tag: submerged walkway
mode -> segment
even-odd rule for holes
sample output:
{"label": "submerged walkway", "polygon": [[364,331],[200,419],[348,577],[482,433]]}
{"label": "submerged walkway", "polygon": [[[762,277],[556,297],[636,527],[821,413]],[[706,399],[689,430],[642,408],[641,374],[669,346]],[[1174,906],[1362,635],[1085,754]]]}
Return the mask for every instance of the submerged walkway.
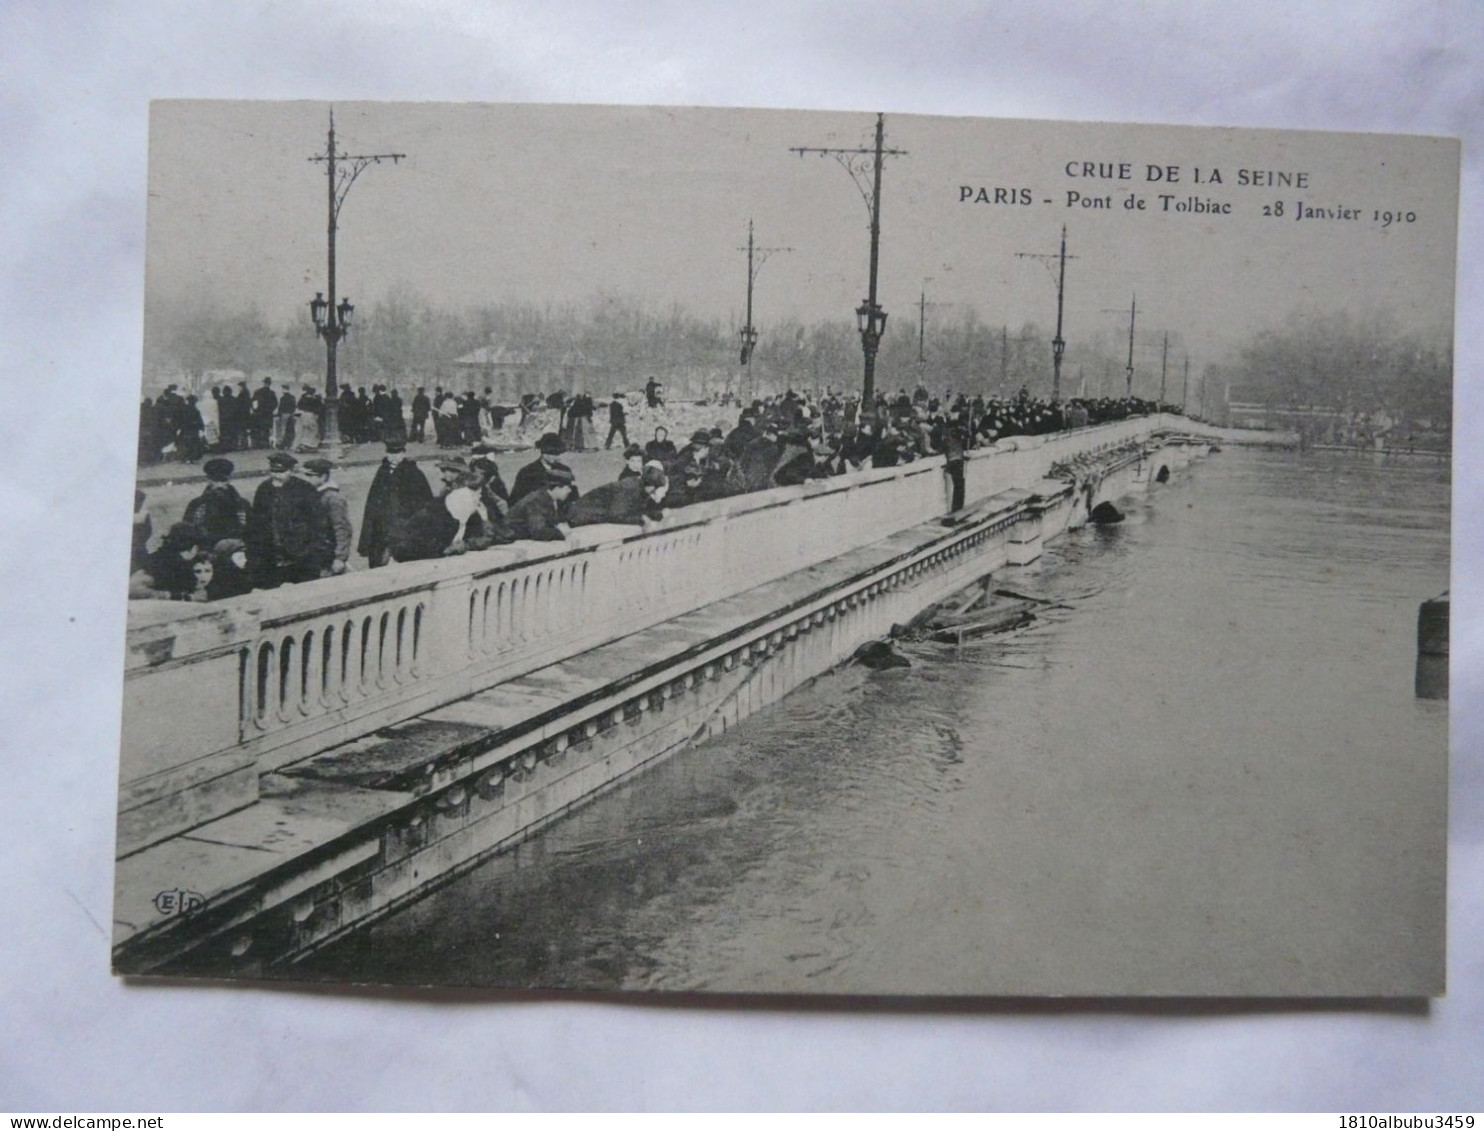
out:
{"label": "submerged walkway", "polygon": [[[1010,489],[961,512],[951,527],[936,519],[751,589],[290,764],[262,776],[257,802],[119,860],[116,944],[125,947],[160,926],[159,892],[192,901],[194,916],[208,915],[217,931],[248,919],[382,853],[382,837],[430,794],[471,776],[496,771],[481,787],[513,808],[536,789],[549,789],[565,777],[592,771],[578,759],[562,759],[575,728],[581,742],[635,714],[636,698],[662,711],[678,673],[688,673],[693,687],[698,665],[714,680],[761,640],[764,651],[780,620],[798,614],[820,623],[837,615],[831,607],[863,601],[891,568],[966,539],[967,531],[1009,526],[1033,495]],[[607,779],[575,790],[574,800],[620,779],[609,772]],[[516,821],[511,835],[528,836],[536,826]]]}

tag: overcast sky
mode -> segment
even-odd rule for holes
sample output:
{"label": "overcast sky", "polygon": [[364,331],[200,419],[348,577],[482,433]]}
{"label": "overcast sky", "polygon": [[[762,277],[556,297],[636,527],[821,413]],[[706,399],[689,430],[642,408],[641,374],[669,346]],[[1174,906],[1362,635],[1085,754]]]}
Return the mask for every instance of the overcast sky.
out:
{"label": "overcast sky", "polygon": [[[1067,225],[1066,337],[1073,342],[1125,327],[1130,295],[1139,294],[1140,330],[1183,333],[1198,363],[1303,305],[1395,314],[1405,326],[1445,327],[1451,319],[1457,183],[1457,143],[1431,138],[941,118],[888,113],[886,145],[906,152],[884,164],[879,297],[896,333],[912,333],[924,290],[938,319],[973,312],[990,323],[1055,325],[1055,271],[1017,252],[1054,253]],[[755,322],[849,318],[867,289],[868,209],[846,170],[832,158],[791,153],[790,146],[870,147],[875,116],[861,113],[432,104],[354,103],[336,106],[337,149],[350,154],[404,153],[405,161],[370,167],[352,187],[340,217],[338,289],[364,308],[399,287],[454,310],[486,302],[570,303],[609,294],[741,324],[745,307],[747,221],[753,218],[760,247],[787,246],[758,271]],[[303,315],[308,297],[325,287],[325,167],[307,159],[325,150],[328,103],[161,102],[152,113],[146,306],[195,296],[232,308],[256,306],[274,321]],[[1377,209],[1416,215],[1383,228]],[[1173,210],[1192,199],[1230,212]],[[1301,206],[1340,215],[1300,219]]]}

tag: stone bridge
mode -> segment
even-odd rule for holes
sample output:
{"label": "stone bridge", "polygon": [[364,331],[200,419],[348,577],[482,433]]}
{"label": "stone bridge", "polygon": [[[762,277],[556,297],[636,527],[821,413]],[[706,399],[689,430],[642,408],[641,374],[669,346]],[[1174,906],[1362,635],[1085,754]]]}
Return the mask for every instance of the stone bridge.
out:
{"label": "stone bridge", "polygon": [[121,971],[269,972],[451,878],[655,759],[728,726],[848,658],[858,646],[989,571],[1034,560],[1044,540],[1084,520],[1091,506],[1177,469],[1211,444],[1180,417],[1149,416],[1044,437],[1018,437],[968,454],[965,509],[945,522],[951,490],[941,457],[682,508],[653,530],[611,526],[580,528],[564,543],[529,543],[266,591],[211,605],[134,602],[128,625],[118,836],[115,961]]}

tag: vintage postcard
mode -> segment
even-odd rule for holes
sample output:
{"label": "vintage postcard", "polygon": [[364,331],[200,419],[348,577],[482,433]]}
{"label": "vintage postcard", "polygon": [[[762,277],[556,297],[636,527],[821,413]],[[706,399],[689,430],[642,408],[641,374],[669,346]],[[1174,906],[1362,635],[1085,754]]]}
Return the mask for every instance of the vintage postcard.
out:
{"label": "vintage postcard", "polygon": [[560,106],[178,101],[152,107],[142,388],[124,683],[113,962],[119,974],[555,989],[879,996],[1420,997],[1444,993],[1451,409],[1459,144],[1448,138],[923,117],[895,113]]}

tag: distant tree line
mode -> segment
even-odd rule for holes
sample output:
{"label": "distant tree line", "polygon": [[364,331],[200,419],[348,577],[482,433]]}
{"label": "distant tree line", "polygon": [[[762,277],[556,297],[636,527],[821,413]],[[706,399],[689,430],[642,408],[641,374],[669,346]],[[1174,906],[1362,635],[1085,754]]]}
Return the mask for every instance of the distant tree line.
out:
{"label": "distant tree line", "polygon": [[[659,310],[633,299],[603,294],[577,305],[491,304],[457,312],[433,306],[403,288],[355,311],[352,333],[339,349],[339,375],[353,385],[484,387],[489,375],[453,363],[483,347],[501,347],[504,356],[523,359],[515,378],[528,391],[581,390],[600,394],[639,387],[653,374],[676,397],[697,397],[742,392],[739,325],[695,316],[678,304]],[[236,371],[255,384],[260,376],[318,384],[324,372],[324,344],[313,332],[306,307],[304,316],[274,325],[257,309],[230,310],[205,300],[151,305],[144,330],[145,392],[157,391],[173,381],[195,391]],[[1036,396],[1049,396],[1052,381],[1051,332],[1033,323],[996,326],[969,309],[929,315],[920,343],[916,310],[907,309],[890,322],[877,359],[877,388],[912,390],[921,382],[934,391],[1011,395],[1023,386]],[[858,387],[862,368],[861,342],[852,318],[815,322],[758,320],[759,339],[751,364],[752,394],[780,393],[787,388],[848,392]],[[1063,364],[1063,395],[1122,395],[1125,343],[1117,333],[1106,327],[1071,341]],[[1157,339],[1140,334],[1136,392],[1150,397],[1158,393]],[[1171,365],[1177,364],[1183,345],[1172,334]]]}
{"label": "distant tree line", "polygon": [[1357,316],[1347,312],[1298,311],[1291,314],[1281,328],[1259,332],[1240,350],[1238,359],[1227,372],[1233,399],[1292,409],[1336,412],[1351,416],[1384,414],[1394,421],[1447,430],[1452,425],[1452,341],[1445,331],[1402,331],[1395,318],[1385,313]]}
{"label": "distant tree line", "polygon": [[[677,303],[660,310],[632,298],[603,295],[572,305],[489,304],[458,312],[434,306],[404,288],[355,311],[351,336],[340,346],[340,377],[354,386],[481,388],[504,381],[524,392],[633,390],[655,375],[673,397],[781,393],[784,389],[854,391],[862,378],[861,343],[852,319],[759,321],[750,389],[742,390],[739,327],[724,320],[699,318]],[[1242,399],[1442,422],[1451,419],[1451,345],[1444,335],[1400,331],[1388,317],[1295,312],[1282,327],[1261,332],[1215,370],[1206,359],[1191,378],[1190,403],[1199,403],[1198,384],[1217,371]],[[960,307],[928,314],[919,352],[918,311],[909,308],[892,316],[877,359],[877,389],[889,392],[925,384],[931,391],[1010,396],[1024,386],[1033,396],[1049,397],[1052,384],[1051,331],[1031,321],[1012,328]],[[145,326],[144,373],[147,394],[173,382],[198,390],[224,372],[239,372],[254,384],[261,375],[318,385],[324,373],[324,349],[307,316],[272,325],[257,309],[231,310],[201,301],[151,306]],[[1069,326],[1062,368],[1062,396],[1123,396],[1129,343],[1115,318],[1095,327]],[[1187,346],[1180,334],[1142,328],[1135,341],[1133,395],[1160,399],[1178,403],[1182,397]],[[498,347],[520,362],[498,376],[452,363],[483,347]],[[1222,391],[1206,390],[1212,412]]]}

